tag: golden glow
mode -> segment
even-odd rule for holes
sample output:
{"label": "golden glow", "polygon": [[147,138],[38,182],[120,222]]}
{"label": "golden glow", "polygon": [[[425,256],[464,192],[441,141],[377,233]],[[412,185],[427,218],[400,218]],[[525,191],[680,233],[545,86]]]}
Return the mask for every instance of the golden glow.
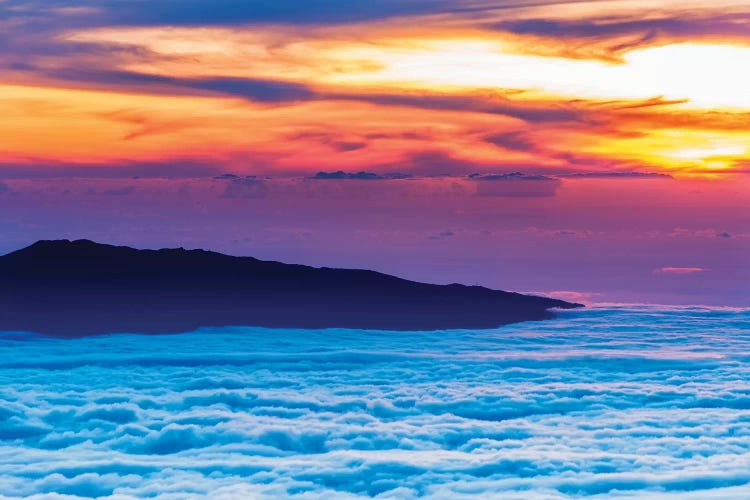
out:
{"label": "golden glow", "polygon": [[382,68],[369,72],[336,73],[327,78],[335,83],[360,83],[417,87],[506,88],[526,89],[563,97],[645,99],[661,96],[668,99],[686,100],[689,107],[750,109],[750,68],[750,48],[726,45],[679,44],[634,50],[624,55],[624,64],[610,64],[600,61],[524,55],[504,51],[502,44],[483,41],[436,41],[419,48],[396,49],[388,48],[345,48],[335,53],[343,58],[369,59]]}
{"label": "golden glow", "polygon": [[[426,110],[418,112],[411,108],[390,108],[352,102],[342,107],[341,102],[315,101],[279,106],[257,105],[243,100],[218,97],[197,97],[155,96],[86,90],[0,85],[0,102],[11,102],[0,119],[0,148],[4,159],[23,160],[27,158],[66,162],[91,163],[128,160],[154,161],[166,157],[192,156],[233,163],[236,170],[252,172],[259,159],[268,158],[277,166],[294,170],[309,167],[311,157],[316,159],[316,168],[350,169],[360,163],[396,164],[410,149],[417,149],[409,134],[421,134],[448,149],[472,151],[473,159],[482,162],[496,153],[489,144],[477,145],[474,137],[464,134],[467,129],[511,126],[516,120],[472,112],[458,117],[452,111]],[[368,150],[338,151],[334,142],[357,142],[370,134],[379,137]],[[321,142],[316,135],[322,127],[329,127],[333,144]],[[509,155],[509,159],[522,159],[524,155]],[[309,139],[303,138],[306,132],[313,132]]]}
{"label": "golden glow", "polygon": [[143,45],[151,51],[171,57],[163,61],[129,64],[128,69],[152,73],[188,76],[270,77],[321,84],[391,87],[437,90],[512,88],[565,98],[616,99],[647,99],[657,97],[686,101],[685,106],[695,108],[750,109],[750,68],[750,47],[721,44],[681,43],[635,49],[622,55],[623,64],[613,64],[598,60],[584,60],[516,53],[516,47],[500,39],[420,39],[392,38],[373,43],[316,40],[283,44],[269,48],[274,34],[198,29],[141,29],[109,31],[102,30],[72,35],[71,40]]}
{"label": "golden glow", "polygon": [[[495,165],[501,162],[564,167],[567,155],[600,158],[603,165],[611,158],[671,171],[725,169],[750,156],[750,131],[734,124],[742,113],[750,112],[750,47],[722,41],[663,42],[659,45],[639,46],[619,54],[619,62],[525,52],[516,38],[496,32],[429,30],[429,34],[414,38],[413,29],[364,25],[344,28],[308,28],[303,35],[280,28],[107,28],[67,34],[63,41],[112,44],[142,48],[118,63],[117,69],[179,78],[228,77],[277,80],[304,84],[323,95],[352,96],[345,106],[333,98],[305,103],[254,103],[231,96],[187,97],[137,94],[0,85],[0,99],[45,103],[32,114],[19,109],[0,118],[0,148],[11,154],[87,159],[168,154],[181,151],[258,152],[278,157],[276,163],[292,165],[311,151],[318,151],[331,163],[395,162],[414,151],[433,148],[453,157]],[[404,92],[513,102],[515,106],[581,110],[588,115],[575,125],[525,121],[522,114],[515,117],[457,109],[439,110],[364,102],[369,94],[400,94]],[[558,13],[560,18],[642,10],[647,1],[570,3]],[[287,137],[309,130],[325,130],[328,135],[368,145],[351,154],[344,150],[332,152],[330,137],[318,144],[308,133],[291,145]],[[428,130],[426,143],[397,139],[363,140],[377,130]],[[486,135],[519,131],[535,140],[517,145],[485,142]],[[684,3],[669,1],[662,6],[676,9]],[[704,2],[690,0],[691,8],[705,7]],[[729,12],[738,2],[721,1]],[[536,8],[524,7],[529,16]]]}
{"label": "golden glow", "polygon": [[676,151],[672,154],[673,157],[681,159],[694,160],[700,160],[712,158],[731,157],[744,155],[747,151],[747,147],[743,146],[723,146],[725,147],[701,148],[689,148]]}
{"label": "golden glow", "polygon": [[0,85],[0,100],[11,104],[4,107],[4,115],[0,120],[0,151],[16,157],[44,157],[65,161],[79,161],[88,162],[114,158],[151,157],[189,150],[198,150],[220,134],[232,134],[228,126],[217,129],[217,125],[236,123],[238,113],[226,107],[226,99],[142,95],[99,91],[4,85]]}
{"label": "golden glow", "polygon": [[750,109],[750,47],[743,47],[728,45],[713,45],[685,43],[660,47],[654,47],[633,51],[625,56],[628,65],[633,67],[632,81],[643,88],[660,88],[659,94],[669,99],[688,99],[693,106],[707,108],[723,108]]}

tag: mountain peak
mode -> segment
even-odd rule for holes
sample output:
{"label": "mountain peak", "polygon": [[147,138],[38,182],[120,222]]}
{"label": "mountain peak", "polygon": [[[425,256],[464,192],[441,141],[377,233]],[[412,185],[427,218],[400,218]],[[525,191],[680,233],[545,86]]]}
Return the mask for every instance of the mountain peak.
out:
{"label": "mountain peak", "polygon": [[176,248],[165,248],[157,250],[141,250],[127,246],[100,243],[87,239],[78,239],[74,240],[64,239],[40,240],[26,247],[6,255],[7,258],[12,256],[24,258],[54,258],[77,257],[84,258],[103,257],[122,258],[128,255],[155,253],[166,255],[186,254],[201,255],[223,255],[218,253],[199,249],[189,250],[182,247]]}
{"label": "mountain peak", "polygon": [[75,240],[65,239],[56,239],[52,240],[39,240],[28,246],[14,252],[15,254],[34,253],[42,251],[56,251],[68,249],[75,249],[80,250],[85,248],[106,247],[111,247],[111,245],[100,244],[88,239],[79,239]]}

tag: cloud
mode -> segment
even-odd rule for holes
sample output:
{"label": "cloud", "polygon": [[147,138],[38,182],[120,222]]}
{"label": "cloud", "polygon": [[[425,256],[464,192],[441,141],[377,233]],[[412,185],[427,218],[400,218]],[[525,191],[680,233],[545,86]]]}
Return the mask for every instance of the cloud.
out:
{"label": "cloud", "polygon": [[713,228],[696,228],[690,229],[682,227],[676,227],[665,233],[668,236],[674,238],[712,238],[729,239],[735,237],[743,237],[747,235],[743,233],[735,234]]}
{"label": "cloud", "polygon": [[126,160],[92,164],[32,159],[21,162],[0,162],[0,177],[22,179],[47,178],[106,178],[110,179],[121,178],[183,178],[204,177],[214,175],[221,166],[215,161],[208,161],[192,158],[167,158],[160,161],[134,161]]}
{"label": "cloud", "polygon": [[430,175],[444,175],[448,176],[463,172],[467,172],[475,170],[479,165],[475,162],[454,157],[451,153],[439,150],[425,150],[408,153],[404,159],[382,167],[383,168],[405,168],[409,171],[417,174]]}
{"label": "cloud", "polygon": [[161,336],[120,335],[64,340],[0,332],[0,388],[5,402],[0,411],[0,498],[153,498],[157,499],[312,498],[552,498],[563,500],[589,494],[609,498],[652,498],[657,500],[745,498],[750,478],[750,447],[742,430],[750,402],[742,376],[747,368],[747,339],[734,333],[750,321],[749,309],[619,306],[567,312],[558,320],[508,326],[496,331],[390,332],[273,330],[237,327]]}
{"label": "cloud", "polygon": [[560,290],[557,291],[532,292],[533,294],[545,296],[573,302],[577,303],[592,304],[601,294],[594,292],[586,292],[576,291]]}
{"label": "cloud", "polygon": [[451,152],[438,149],[424,149],[426,150],[408,152],[402,159],[387,163],[375,165],[379,170],[407,171],[416,176],[441,177],[450,177],[465,176],[480,171],[519,168],[540,169],[539,165],[531,163],[519,165],[514,162],[509,165],[501,162],[469,159],[458,157]]}
{"label": "cloud", "polygon": [[480,174],[476,173],[468,176],[469,180],[476,181],[477,185],[477,195],[482,196],[521,197],[549,197],[554,196],[562,183],[559,179],[545,175],[531,174],[526,174],[519,172],[513,172],[501,174]]}
{"label": "cloud", "polygon": [[510,132],[490,135],[485,137],[485,141],[502,148],[516,151],[529,152],[537,151],[537,144],[523,132],[516,131],[514,132]]}
{"label": "cloud", "polygon": [[136,191],[134,186],[124,186],[117,188],[109,189],[101,192],[101,194],[112,196],[126,196],[131,194]]}
{"label": "cloud", "polygon": [[454,231],[448,230],[444,230],[446,231],[442,231],[437,234],[429,236],[429,239],[436,240],[441,240],[455,237],[456,233]]}
{"label": "cloud", "polygon": [[425,132],[424,133],[418,132],[373,132],[365,135],[365,138],[372,140],[405,140],[424,141],[432,139],[432,134]]}
{"label": "cloud", "polygon": [[309,131],[289,135],[289,140],[293,141],[302,140],[312,140],[329,146],[334,150],[341,153],[360,150],[367,146],[367,142],[359,140],[347,140],[338,137],[334,134],[326,132]]}
{"label": "cloud", "polygon": [[371,172],[362,171],[358,172],[345,172],[340,170],[333,172],[319,172],[310,178],[312,179],[321,180],[391,180],[408,179],[412,178],[412,174],[398,173],[389,173],[379,174]]}
{"label": "cloud", "polygon": [[[384,19],[389,17],[431,14],[456,10],[456,3],[445,0],[385,0],[372,4],[353,4],[345,0],[327,0],[321,3],[311,3],[304,0],[283,0],[275,2],[260,0],[218,0],[209,7],[199,0],[157,0],[155,4],[141,1],[129,2],[108,2],[103,9],[107,19],[117,24],[148,25],[236,25],[262,23],[315,24],[329,24],[359,22]],[[85,2],[90,5],[101,5],[96,3]]]}
{"label": "cloud", "polygon": [[222,195],[225,198],[241,198],[252,199],[265,198],[269,196],[270,190],[266,180],[252,176],[238,177],[231,174],[225,174],[216,178],[219,180],[227,180],[228,184]]}
{"label": "cloud", "polygon": [[77,67],[44,72],[47,76],[61,80],[74,81],[86,86],[99,86],[111,90],[143,90],[155,93],[194,93],[202,95],[209,94],[222,94],[265,103],[279,103],[303,101],[315,98],[315,94],[304,84],[267,79],[227,77],[182,78],[118,70],[103,69],[86,69]]}
{"label": "cloud", "polygon": [[366,146],[366,143],[357,141],[346,142],[344,141],[338,141],[336,142],[332,142],[331,145],[335,150],[341,152],[345,152],[354,151],[362,149]]}
{"label": "cloud", "polygon": [[635,171],[625,172],[601,171],[599,172],[589,172],[566,174],[561,175],[561,177],[580,179],[671,179],[673,178],[670,174],[647,172],[637,172]]}
{"label": "cloud", "polygon": [[491,29],[508,32],[518,35],[552,39],[559,43],[560,41],[579,42],[579,47],[573,50],[584,51],[591,48],[590,44],[602,44],[605,49],[613,55],[645,45],[666,41],[685,40],[694,40],[702,38],[719,37],[723,39],[748,39],[747,24],[750,19],[750,12],[735,12],[731,14],[718,14],[714,11],[702,14],[683,12],[679,14],[665,13],[648,17],[631,18],[626,15],[620,16],[594,17],[573,20],[538,18],[530,18],[506,20],[490,25]]}
{"label": "cloud", "polygon": [[405,106],[439,110],[484,113],[508,116],[532,123],[558,123],[581,122],[596,123],[598,119],[598,114],[572,102],[541,103],[514,101],[506,97],[489,99],[484,95],[449,95],[422,92],[422,93],[363,94],[347,93],[332,93],[320,94],[321,98],[337,100],[356,100],[386,106]]}
{"label": "cloud", "polygon": [[[71,45],[48,43],[54,34],[77,28],[81,29],[114,26],[220,26],[277,25],[281,24],[310,26],[375,21],[398,17],[460,12],[463,8],[448,0],[388,0],[366,5],[356,5],[344,0],[329,0],[313,3],[302,0],[283,0],[276,2],[261,0],[218,0],[209,7],[201,0],[110,1],[80,0],[47,2],[42,0],[6,0],[0,3],[0,21],[8,20],[9,27],[16,34],[33,34],[23,38],[29,46],[27,51],[40,54],[58,53],[71,50]],[[9,44],[18,45],[17,37],[3,37],[0,33],[0,49]],[[43,32],[45,40],[33,35]]]}
{"label": "cloud", "polygon": [[518,181],[522,182],[527,181],[556,181],[556,178],[544,175],[536,174],[526,174],[519,172],[510,172],[512,173],[496,174],[483,174],[475,173],[468,176],[469,179],[479,181],[501,181],[505,182],[509,181],[511,182]]}
{"label": "cloud", "polygon": [[655,270],[656,273],[663,274],[686,275],[706,272],[710,270],[706,268],[698,267],[662,267]]}

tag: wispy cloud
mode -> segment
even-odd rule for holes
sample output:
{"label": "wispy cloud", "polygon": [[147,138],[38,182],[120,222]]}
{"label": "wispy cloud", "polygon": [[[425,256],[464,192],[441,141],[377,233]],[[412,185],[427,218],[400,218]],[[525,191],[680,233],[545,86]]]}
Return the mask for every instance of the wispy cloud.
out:
{"label": "wispy cloud", "polygon": [[656,273],[663,274],[687,275],[692,274],[701,273],[710,271],[711,270],[706,268],[700,267],[662,267],[655,270]]}

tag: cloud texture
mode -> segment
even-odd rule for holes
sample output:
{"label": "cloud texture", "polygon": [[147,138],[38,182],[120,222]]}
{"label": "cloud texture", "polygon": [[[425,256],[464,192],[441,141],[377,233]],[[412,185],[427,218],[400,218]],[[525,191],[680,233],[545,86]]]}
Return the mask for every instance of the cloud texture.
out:
{"label": "cloud texture", "polygon": [[746,423],[750,415],[747,351],[750,311],[731,309],[601,308],[568,313],[560,320],[519,325],[494,331],[453,331],[434,333],[401,333],[334,330],[314,332],[233,328],[170,336],[109,336],[62,341],[5,332],[0,340],[3,362],[0,371],[0,498],[364,498],[613,498],[742,498],[750,483],[750,438]]}

